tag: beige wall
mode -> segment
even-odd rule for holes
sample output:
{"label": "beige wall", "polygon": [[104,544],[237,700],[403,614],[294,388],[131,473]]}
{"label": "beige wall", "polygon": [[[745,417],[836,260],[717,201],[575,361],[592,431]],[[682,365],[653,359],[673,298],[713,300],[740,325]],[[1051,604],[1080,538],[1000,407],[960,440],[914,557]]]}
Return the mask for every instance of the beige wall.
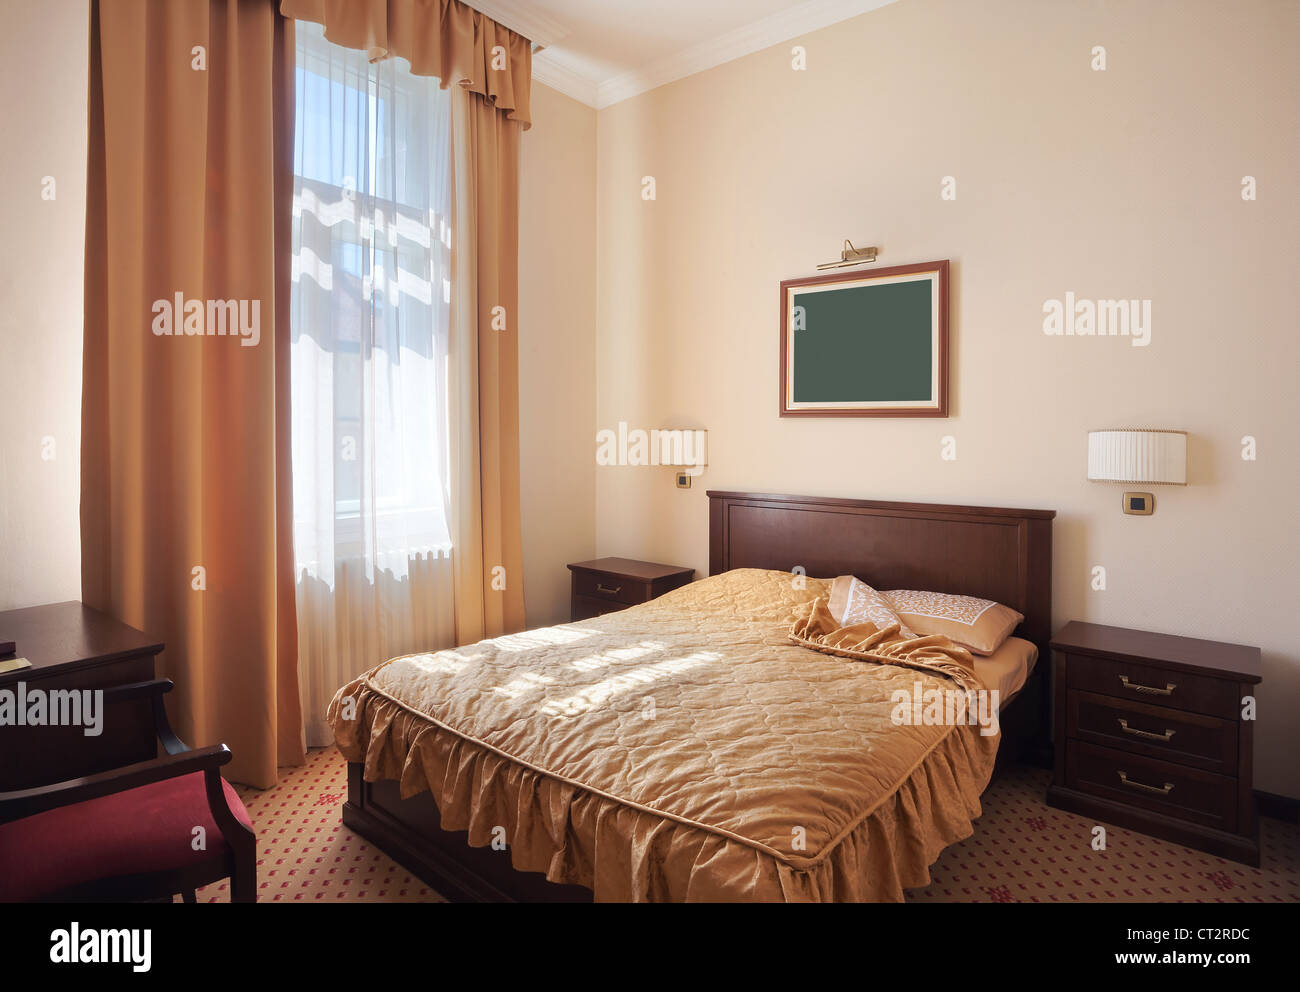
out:
{"label": "beige wall", "polygon": [[569,562],[591,558],[595,550],[595,463],[592,439],[595,431],[596,169],[596,111],[535,82],[532,93],[533,128],[523,135],[520,236],[520,377],[522,514],[526,619],[530,627],[569,621]]}
{"label": "beige wall", "polygon": [[[0,610],[80,597],[79,470],[83,254],[85,203],[88,3],[60,0],[48,3],[7,5],[0,31],[4,38],[0,70],[0,92],[7,94],[3,114],[5,138],[0,143],[0,179],[4,187],[4,234],[0,241],[0,439]],[[53,199],[42,198],[46,176],[54,179]]]}
{"label": "beige wall", "polygon": [[[674,489],[668,469],[598,468],[597,550],[707,568],[707,487],[1056,508],[1055,621],[1075,618],[1257,644],[1264,649],[1257,787],[1300,797],[1300,765],[1293,760],[1300,666],[1295,617],[1300,594],[1298,328],[1295,93],[1300,89],[1300,6],[1286,2],[1090,2],[904,0],[805,37],[808,70],[793,72],[789,44],[774,47],[599,112],[597,425],[702,426],[710,430],[710,467],[689,492]],[[881,265],[951,258],[953,416],[946,420],[779,419],[777,409],[778,283],[836,255],[843,239],[882,246]],[[1085,482],[1086,430],[1117,425],[1167,426],[1192,432],[1190,487],[1161,489],[1150,518],[1121,515],[1119,486]],[[1153,302],[1153,341],[1144,349],[1124,339],[1049,338],[1042,333],[1042,304],[1069,291],[1081,298],[1146,297]],[[1094,564],[1109,570],[1106,592],[1089,589]],[[1238,455],[1245,434],[1258,438],[1257,462]],[[1090,70],[1092,46],[1107,48],[1107,71]],[[956,437],[958,460],[940,460],[942,436]],[[1240,199],[1245,174],[1258,180],[1258,202]],[[939,199],[943,176],[956,177],[957,200]],[[641,200],[641,179],[656,178],[657,200]]]}

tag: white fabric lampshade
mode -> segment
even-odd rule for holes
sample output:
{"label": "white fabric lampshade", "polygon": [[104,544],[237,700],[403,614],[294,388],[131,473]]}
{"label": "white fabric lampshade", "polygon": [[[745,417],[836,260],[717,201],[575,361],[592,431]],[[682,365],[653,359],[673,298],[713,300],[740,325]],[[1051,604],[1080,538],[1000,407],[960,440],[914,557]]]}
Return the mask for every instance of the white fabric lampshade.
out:
{"label": "white fabric lampshade", "polygon": [[708,430],[673,429],[658,431],[659,455],[659,464],[669,466],[692,467],[703,467],[708,465]]}
{"label": "white fabric lampshade", "polygon": [[1096,430],[1089,433],[1088,458],[1088,480],[1134,483],[1186,485],[1187,455],[1187,433],[1182,431],[1143,429]]}

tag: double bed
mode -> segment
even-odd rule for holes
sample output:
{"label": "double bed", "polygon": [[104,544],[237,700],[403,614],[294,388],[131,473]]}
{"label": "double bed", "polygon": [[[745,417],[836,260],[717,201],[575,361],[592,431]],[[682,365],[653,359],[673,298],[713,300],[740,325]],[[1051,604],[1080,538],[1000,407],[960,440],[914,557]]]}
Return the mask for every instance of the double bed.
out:
{"label": "double bed", "polygon": [[[1050,633],[1051,511],[710,492],[710,576],[640,606],[593,619],[386,662],[338,691],[328,714],[350,771],[344,821],[450,898],[471,900],[730,901],[848,901],[901,899],[904,889],[928,884],[928,868],[946,846],[969,836],[997,755],[1014,746],[1033,758],[1046,732],[1046,695],[1033,658],[1044,654]],[[836,657],[790,642],[791,620],[845,574],[882,589],[923,589],[991,599],[1024,615],[1015,635],[1025,649],[978,660],[975,673],[1003,695],[1000,733],[981,732],[979,725],[906,723],[891,717],[898,694],[950,687],[948,678],[934,672]]]}

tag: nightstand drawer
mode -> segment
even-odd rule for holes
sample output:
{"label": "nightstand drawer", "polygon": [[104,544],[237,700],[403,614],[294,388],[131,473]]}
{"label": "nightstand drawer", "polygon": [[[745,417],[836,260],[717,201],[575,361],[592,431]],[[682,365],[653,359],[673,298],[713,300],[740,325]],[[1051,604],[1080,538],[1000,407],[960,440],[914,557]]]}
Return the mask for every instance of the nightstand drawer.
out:
{"label": "nightstand drawer", "polygon": [[1238,724],[1220,718],[1077,690],[1069,690],[1067,734],[1071,738],[1188,765],[1221,774],[1236,775]]}
{"label": "nightstand drawer", "polygon": [[1066,758],[1066,786],[1074,790],[1219,830],[1232,831],[1236,829],[1238,780],[1185,766],[1069,739]]}
{"label": "nightstand drawer", "polygon": [[1237,720],[1240,715],[1240,694],[1236,683],[1223,679],[1123,661],[1076,655],[1069,655],[1068,688],[1096,692],[1117,698],[1145,702],[1171,708],[1216,716],[1226,720]]}
{"label": "nightstand drawer", "polygon": [[589,619],[628,608],[628,604],[582,596],[573,596],[571,610],[571,621],[577,621]]}
{"label": "nightstand drawer", "polygon": [[648,601],[648,588],[645,582],[633,581],[623,577],[576,570],[573,573],[573,595],[608,602],[620,603],[626,605],[635,605]]}

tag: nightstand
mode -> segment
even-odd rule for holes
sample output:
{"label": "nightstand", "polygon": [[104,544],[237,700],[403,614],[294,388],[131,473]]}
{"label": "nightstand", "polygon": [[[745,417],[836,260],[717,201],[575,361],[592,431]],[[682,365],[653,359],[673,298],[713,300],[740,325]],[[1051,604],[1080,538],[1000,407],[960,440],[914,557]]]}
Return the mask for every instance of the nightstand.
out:
{"label": "nightstand", "polygon": [[692,580],[694,569],[615,557],[568,564],[572,574],[571,621],[577,621],[619,610],[651,600]]}
{"label": "nightstand", "polygon": [[1053,666],[1055,768],[1047,798],[1049,805],[1127,827],[1254,866],[1259,864],[1259,833],[1252,785],[1253,719],[1242,719],[1244,697],[1253,696],[1262,676],[1259,648],[1072,621],[1052,639]]}

